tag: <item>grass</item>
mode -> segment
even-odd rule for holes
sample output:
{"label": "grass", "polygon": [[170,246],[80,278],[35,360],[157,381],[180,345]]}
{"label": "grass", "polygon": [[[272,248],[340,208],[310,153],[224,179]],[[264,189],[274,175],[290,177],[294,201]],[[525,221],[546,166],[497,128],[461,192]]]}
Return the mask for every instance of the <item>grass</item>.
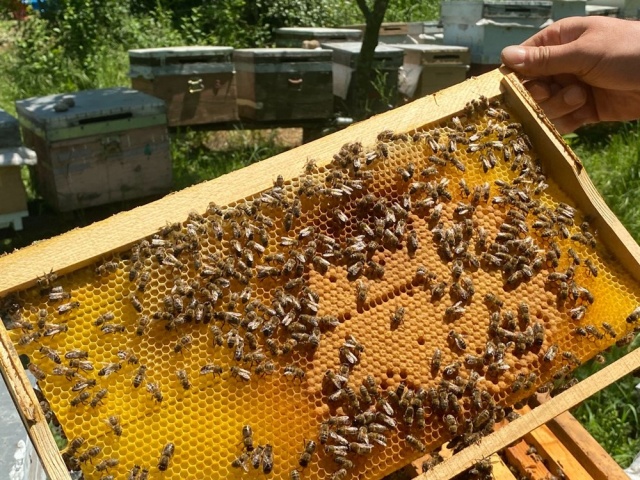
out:
{"label": "grass", "polygon": [[[583,129],[579,134],[569,136],[567,140],[584,164],[589,175],[609,206],[625,226],[636,241],[640,240],[640,204],[638,200],[640,191],[640,124],[633,122],[619,125],[604,125]],[[616,383],[592,396],[572,412],[591,434],[622,467],[627,467],[640,450],[640,426],[639,397],[635,387],[640,380],[631,374]],[[606,355],[609,361],[616,360],[640,344],[638,338],[628,347],[615,347]],[[582,379],[602,367],[594,363],[583,367],[577,373],[578,378]]]}

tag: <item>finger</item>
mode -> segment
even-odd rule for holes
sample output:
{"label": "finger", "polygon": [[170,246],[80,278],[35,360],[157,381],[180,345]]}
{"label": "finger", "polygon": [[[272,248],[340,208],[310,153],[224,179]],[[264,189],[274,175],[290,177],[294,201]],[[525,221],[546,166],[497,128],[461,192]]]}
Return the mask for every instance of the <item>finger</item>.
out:
{"label": "finger", "polygon": [[537,103],[541,103],[545,101],[551,97],[552,93],[551,89],[551,85],[547,82],[535,80],[525,82],[525,86],[529,92],[531,96]]}
{"label": "finger", "polygon": [[553,23],[521,43],[522,46],[526,46],[537,47],[545,45],[560,45],[572,42],[580,37],[589,28],[589,20],[586,20],[582,17],[574,17],[569,19],[563,19]]}
{"label": "finger", "polygon": [[509,46],[502,50],[501,60],[507,66],[525,77],[534,78],[564,74],[574,74],[578,75],[588,70],[590,58],[575,41],[564,45],[546,45],[537,47],[529,46]]}
{"label": "finger", "polygon": [[584,106],[587,101],[587,92],[580,84],[574,84],[563,88],[558,92],[539,104],[549,119],[554,120],[565,116],[575,111]]}
{"label": "finger", "polygon": [[588,103],[582,107],[575,111],[563,117],[558,118],[552,121],[557,129],[562,135],[570,133],[587,124],[596,123],[598,120],[594,107]]}

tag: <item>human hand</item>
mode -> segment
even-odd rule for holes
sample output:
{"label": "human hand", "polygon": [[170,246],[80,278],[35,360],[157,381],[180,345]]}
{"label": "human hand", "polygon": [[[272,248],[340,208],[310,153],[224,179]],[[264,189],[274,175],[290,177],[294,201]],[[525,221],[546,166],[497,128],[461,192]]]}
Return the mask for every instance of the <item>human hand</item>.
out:
{"label": "human hand", "polygon": [[502,52],[502,62],[523,77],[532,96],[539,104],[561,133],[568,133],[585,124],[601,121],[622,121],[640,118],[640,22],[604,17],[572,17],[557,21],[518,46],[508,46]]}

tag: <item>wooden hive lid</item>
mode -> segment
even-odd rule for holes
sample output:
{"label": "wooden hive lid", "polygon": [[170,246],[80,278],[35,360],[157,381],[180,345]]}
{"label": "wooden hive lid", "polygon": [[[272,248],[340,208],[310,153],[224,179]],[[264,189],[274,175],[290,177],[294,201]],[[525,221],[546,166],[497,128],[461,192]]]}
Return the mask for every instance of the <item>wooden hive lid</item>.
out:
{"label": "wooden hive lid", "polygon": [[[362,46],[362,42],[332,42],[328,43],[323,43],[321,47],[333,50],[333,59],[334,63],[350,66],[354,68]],[[402,49],[383,44],[378,44],[375,49],[374,58],[378,61],[389,61],[393,63],[397,63],[399,67],[402,63],[404,53]]]}
{"label": "wooden hive lid", "polygon": [[276,29],[276,35],[291,37],[308,38],[310,37],[318,39],[333,38],[337,37],[348,38],[354,40],[359,40],[362,36],[362,32],[360,29],[340,28],[316,27],[285,27]]}
{"label": "wooden hive lid", "polygon": [[[166,123],[166,107],[163,100],[130,88],[118,87],[75,92],[70,94],[56,94],[47,96],[30,98],[16,101],[16,108],[21,124],[49,141],[87,136],[102,133],[125,130]],[[74,105],[65,111],[56,111],[55,107],[66,99],[72,99]]]}
{"label": "wooden hive lid", "polygon": [[195,63],[209,63],[230,62],[233,48],[225,46],[176,46],[171,47],[140,49],[133,49],[128,51],[130,62],[142,65],[162,66],[172,64]]}
{"label": "wooden hive lid", "polygon": [[234,52],[234,62],[267,63],[290,62],[323,61],[331,61],[331,51],[324,49],[285,48],[248,48],[246,49],[236,49]]}
{"label": "wooden hive lid", "polygon": [[171,75],[199,75],[221,73],[233,73],[232,54],[234,48],[225,46],[179,46],[159,48],[139,49],[129,50],[130,73],[129,78],[143,77],[149,79]]}

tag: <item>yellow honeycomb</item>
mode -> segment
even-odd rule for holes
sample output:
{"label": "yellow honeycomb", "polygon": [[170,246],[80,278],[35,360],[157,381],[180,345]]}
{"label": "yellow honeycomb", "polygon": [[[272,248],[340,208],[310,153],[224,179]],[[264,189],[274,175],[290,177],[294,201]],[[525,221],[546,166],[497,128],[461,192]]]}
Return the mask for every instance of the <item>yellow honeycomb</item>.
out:
{"label": "yellow honeycomb", "polygon": [[[259,478],[269,475],[278,478],[379,478],[451,439],[459,446],[472,442],[509,412],[508,408],[538,390],[559,387],[578,364],[633,333],[639,287],[597,239],[581,213],[573,209],[570,194],[539,172],[537,153],[506,105],[482,99],[470,102],[462,113],[412,132],[380,132],[376,145],[346,144],[325,167],[309,163],[299,177],[235,204],[194,213],[180,225],[170,225],[131,249],[59,278],[47,274],[36,287],[5,297],[3,311],[18,351],[31,359],[40,386],[71,443],[64,456],[71,467],[81,468],[86,478]],[[88,352],[77,364],[64,356],[75,350]],[[243,426],[251,426],[252,440],[243,441]],[[434,351],[440,350],[441,366],[433,365]],[[501,307],[485,298],[495,294],[503,303]],[[495,344],[495,352],[487,351],[488,340]]]}

